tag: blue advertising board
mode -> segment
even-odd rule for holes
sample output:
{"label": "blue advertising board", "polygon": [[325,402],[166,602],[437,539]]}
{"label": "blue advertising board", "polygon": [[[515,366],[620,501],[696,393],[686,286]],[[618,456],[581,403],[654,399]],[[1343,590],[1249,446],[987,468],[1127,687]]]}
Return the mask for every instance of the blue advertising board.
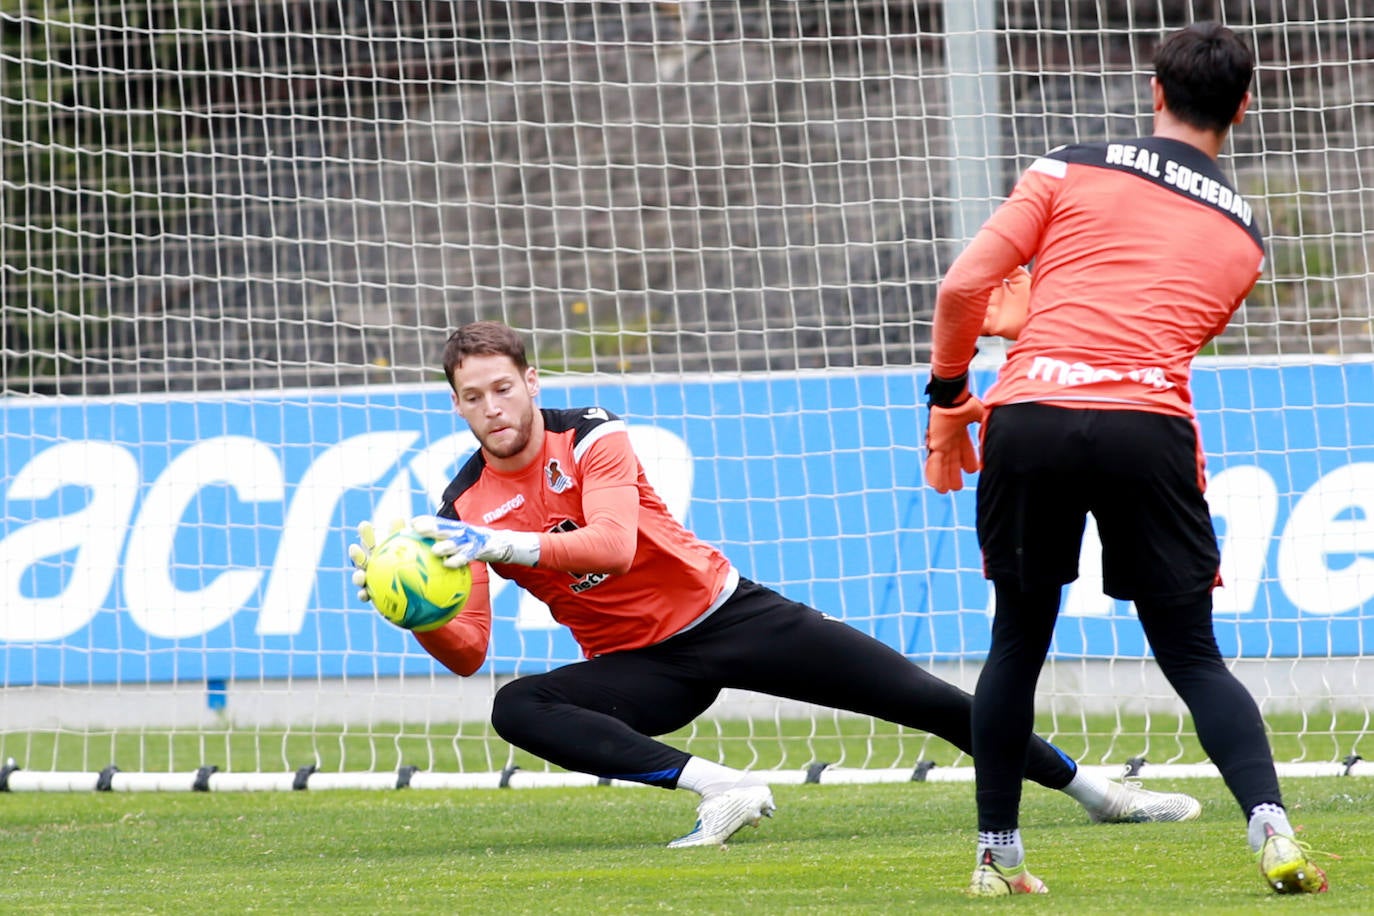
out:
{"label": "blue advertising board", "polygon": [[[345,552],[358,522],[433,511],[436,495],[476,444],[451,409],[447,389],[440,385],[208,397],[11,400],[0,407],[3,518],[0,522],[0,657],[5,685],[393,675],[434,670],[414,641],[356,600]],[[720,546],[744,574],[860,627],[918,660],[981,657],[987,646],[990,600],[974,533],[974,489],[940,496],[921,482],[921,372],[876,371],[544,385],[540,403],[548,408],[597,404],[625,417],[646,470],[676,514],[702,538]],[[1208,459],[1209,497],[1222,547],[1224,587],[1216,593],[1218,638],[1225,654],[1252,657],[1317,657],[1365,654],[1374,643],[1374,371],[1368,362],[1253,366],[1219,362],[1195,366],[1193,385]],[[1147,651],[1129,606],[1102,596],[1090,529],[1079,581],[1068,587],[1053,652],[1070,656],[1142,658]],[[529,673],[578,658],[577,648],[528,595],[498,582],[489,671]]]}

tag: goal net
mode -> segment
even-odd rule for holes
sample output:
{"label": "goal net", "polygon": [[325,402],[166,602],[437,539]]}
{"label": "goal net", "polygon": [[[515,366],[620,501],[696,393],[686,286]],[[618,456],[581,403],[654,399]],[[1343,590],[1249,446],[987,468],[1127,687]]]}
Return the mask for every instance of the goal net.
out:
{"label": "goal net", "polygon": [[[1194,3],[1087,0],[708,0],[674,3],[117,0],[63,5],[20,1],[0,9],[0,352],[4,398],[0,403],[0,789],[478,785],[580,782],[500,742],[487,723],[493,691],[509,679],[577,660],[577,647],[532,597],[498,581],[492,651],[476,677],[456,678],[354,596],[346,550],[358,522],[427,512],[474,442],[452,409],[438,362],[449,329],[477,318],[503,319],[528,335],[544,381],[543,407],[601,405],[625,417],[647,472],[677,515],[750,577],[841,618],[970,690],[988,644],[990,601],[973,529],[973,490],[941,497],[921,483],[923,399],[935,289],[943,271],[1033,158],[1059,144],[1149,133],[1151,52],[1163,35],[1189,21]],[[1269,267],[1243,311],[1196,365],[1195,384],[1226,586],[1217,593],[1217,639],[1264,712],[1284,772],[1359,773],[1374,697],[1374,328],[1374,3],[1209,3],[1258,49],[1254,110],[1226,147],[1222,163],[1264,227]],[[1104,597],[1092,530],[1039,688],[1037,729],[1084,764],[1143,772],[1209,773],[1185,711],[1157,672],[1129,606]],[[861,717],[729,690],[704,718],[667,739],[698,754],[792,779],[932,778],[968,772],[969,759],[932,737]],[[977,366],[984,389],[1000,355],[988,340]]]}

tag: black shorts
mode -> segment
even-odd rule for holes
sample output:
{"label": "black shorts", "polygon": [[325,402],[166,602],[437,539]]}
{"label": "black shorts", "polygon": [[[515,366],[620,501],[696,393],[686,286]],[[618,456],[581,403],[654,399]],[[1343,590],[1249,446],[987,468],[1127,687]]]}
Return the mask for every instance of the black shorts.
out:
{"label": "black shorts", "polygon": [[1187,419],[1139,411],[1064,408],[1035,403],[1022,403],[992,408],[985,423],[982,468],[977,488],[977,528],[987,579],[1015,582],[1022,590],[1068,583],[1076,579],[1087,513],[1093,513],[1101,540],[1104,592],[1118,600],[1165,599],[1203,592],[1217,583],[1219,552],[1211,515],[1200,486],[1196,427]]}

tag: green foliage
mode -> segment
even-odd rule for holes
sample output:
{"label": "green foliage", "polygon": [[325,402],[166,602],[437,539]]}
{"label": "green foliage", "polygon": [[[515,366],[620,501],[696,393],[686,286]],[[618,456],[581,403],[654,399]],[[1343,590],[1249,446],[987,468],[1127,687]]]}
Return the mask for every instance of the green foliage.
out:
{"label": "green foliage", "polygon": [[1318,857],[1331,879],[1328,895],[1281,899],[1264,888],[1245,843],[1243,824],[1220,779],[1151,782],[1153,788],[1193,792],[1204,802],[1203,819],[1189,824],[1091,825],[1075,803],[1037,786],[1026,789],[1022,821],[1030,865],[1050,886],[1049,896],[988,903],[961,894],[973,865],[974,791],[970,784],[914,783],[860,786],[782,785],[775,787],[778,815],[719,849],[667,850],[663,844],[691,826],[694,797],[688,793],[622,788],[478,790],[325,791],[239,794],[9,794],[0,796],[0,841],[6,850],[0,905],[6,913],[477,913],[522,914],[991,912],[1246,914],[1269,910],[1340,913],[1367,912],[1374,882],[1364,851],[1374,846],[1374,786],[1361,777],[1291,780],[1285,787],[1289,804],[1315,848],[1345,855],[1341,861]]}

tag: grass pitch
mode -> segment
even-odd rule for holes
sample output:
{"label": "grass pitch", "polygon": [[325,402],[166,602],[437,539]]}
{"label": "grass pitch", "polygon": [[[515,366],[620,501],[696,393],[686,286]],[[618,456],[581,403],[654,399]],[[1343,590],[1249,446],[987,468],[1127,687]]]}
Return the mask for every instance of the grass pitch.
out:
{"label": "grass pitch", "polygon": [[1076,804],[1059,794],[1029,784],[1022,815],[1030,865],[1052,890],[1049,896],[990,902],[963,897],[973,858],[974,805],[972,784],[788,785],[774,787],[780,811],[757,830],[745,829],[726,849],[667,850],[663,844],[691,827],[695,795],[644,788],[342,791],[166,794],[0,794],[0,913],[543,914],[1004,912],[1061,914],[1374,912],[1374,868],[1366,851],[1374,848],[1374,782],[1346,777],[1288,780],[1284,788],[1294,819],[1315,848],[1341,854],[1340,861],[1319,856],[1333,889],[1320,897],[1279,897],[1266,890],[1245,845],[1241,815],[1218,779],[1154,781],[1151,787],[1188,791],[1203,800],[1204,815],[1192,824],[1092,825]]}

